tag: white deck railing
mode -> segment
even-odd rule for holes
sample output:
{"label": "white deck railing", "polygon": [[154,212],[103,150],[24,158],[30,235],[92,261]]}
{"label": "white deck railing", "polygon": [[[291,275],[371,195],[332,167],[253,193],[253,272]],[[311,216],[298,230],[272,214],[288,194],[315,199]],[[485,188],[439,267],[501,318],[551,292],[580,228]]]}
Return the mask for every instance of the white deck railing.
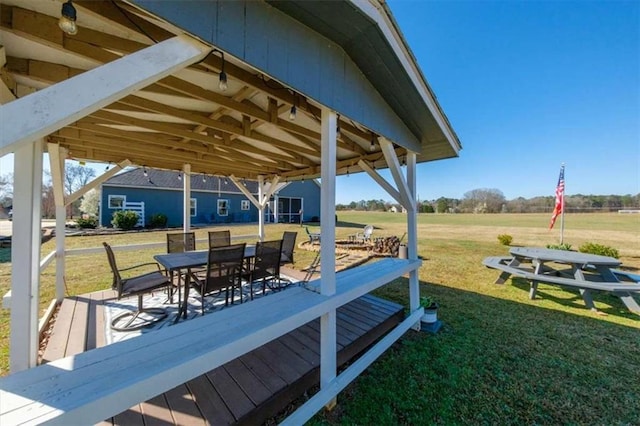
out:
{"label": "white deck railing", "polygon": [[[125,341],[72,356],[8,376],[0,379],[0,424],[92,424],[104,420],[236,358],[309,322],[405,274],[418,269],[421,264],[421,260],[405,260],[388,258],[336,274],[336,293],[330,297],[302,287],[295,287],[235,308],[191,320]],[[307,419],[341,390],[419,319],[423,309],[418,309],[356,363],[338,377],[316,397],[293,414],[293,419]]]}
{"label": "white deck railing", "polygon": [[[166,246],[166,242],[160,242],[156,243],[150,243],[122,246],[114,246],[111,248],[115,251],[131,251],[145,249],[157,248],[164,249]],[[75,256],[89,254],[104,253],[104,247],[93,247],[91,248],[65,249],[65,256]],[[56,257],[56,252],[52,251],[41,260],[39,269],[41,275]],[[10,290],[2,296],[2,307],[5,309],[10,309],[11,305],[11,290]],[[250,234],[246,235],[231,236],[231,240],[243,240],[253,238],[259,239],[258,235]],[[208,244],[208,239],[199,239],[195,242]]]}

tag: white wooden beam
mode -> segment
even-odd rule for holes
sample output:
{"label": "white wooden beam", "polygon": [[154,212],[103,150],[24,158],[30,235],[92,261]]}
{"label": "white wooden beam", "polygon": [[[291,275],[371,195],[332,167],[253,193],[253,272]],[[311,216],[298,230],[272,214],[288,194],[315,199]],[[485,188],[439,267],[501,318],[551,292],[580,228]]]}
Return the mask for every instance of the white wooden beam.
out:
{"label": "white wooden beam", "polygon": [[380,137],[378,141],[392,176],[395,182],[401,197],[404,201],[402,204],[407,210],[411,210],[416,205],[411,195],[408,186],[402,173],[401,168],[392,143],[384,138]]}
{"label": "white wooden beam", "polygon": [[11,305],[10,360],[10,369],[12,373],[36,366],[37,356],[39,347],[38,328],[41,230],[42,164],[42,139],[19,147],[14,156],[14,183],[11,285],[12,296]]}
{"label": "white wooden beam", "polygon": [[358,164],[365,172],[393,198],[400,204],[404,204],[404,201],[397,190],[390,184],[375,170],[364,160],[359,160]]}
{"label": "white wooden beam", "polygon": [[65,163],[65,159],[67,155],[67,150],[59,145],[58,144],[48,143],[47,146],[47,150],[49,155],[51,178],[52,178],[54,201],[56,206],[65,206],[64,192],[64,188],[63,184],[64,180]]}
{"label": "white wooden beam", "polygon": [[209,52],[210,48],[186,36],[178,36],[153,45],[124,57],[83,73],[0,107],[0,157],[16,150],[19,146],[49,134],[118,100],[125,96],[181,69],[201,59]]}
{"label": "white wooden beam", "polygon": [[64,199],[64,190],[63,185],[65,169],[65,160],[67,153],[66,149],[57,144],[47,143],[47,149],[49,156],[55,206],[56,228],[55,227],[56,235],[56,301],[60,304],[64,298],[65,264],[65,253],[66,210]]}
{"label": "white wooden beam", "polygon": [[[323,106],[321,114],[321,177],[322,181],[321,192],[321,284],[320,291],[322,295],[330,296],[336,294],[335,253],[335,200],[337,148],[336,138],[337,134],[337,114]],[[320,317],[320,339],[320,385],[323,390],[332,383],[337,373],[337,361],[336,357],[337,343],[336,310],[332,309]],[[333,399],[325,406],[329,409],[335,408],[337,399]]]}
{"label": "white wooden beam", "polygon": [[254,196],[235,175],[230,175],[229,178],[236,186],[249,200],[255,207],[259,209],[261,208],[261,204],[259,200],[255,197]]}
{"label": "white wooden beam", "polygon": [[107,171],[84,186],[77,191],[65,197],[65,205],[69,205],[81,197],[85,194],[92,189],[96,188],[116,174],[121,170],[131,165],[131,161],[127,159],[119,163],[114,167]]}
{"label": "white wooden beam", "polygon": [[[414,260],[418,259],[417,246],[418,248],[417,237],[417,204],[413,203],[412,208],[407,210],[408,255],[409,260]],[[409,194],[412,200],[416,200],[416,153],[408,151],[407,156],[407,185],[409,190]],[[410,312],[414,312],[420,308],[420,302],[419,304],[420,295],[418,269],[410,272],[409,278]],[[416,321],[414,328],[419,329],[420,325],[420,321]]]}
{"label": "white wooden beam", "polygon": [[268,205],[269,200],[274,193],[278,190],[287,185],[289,184],[287,183],[282,184],[284,185],[279,185],[280,176],[276,175],[271,181],[269,187],[261,200],[261,204],[264,206]]}
{"label": "white wooden beam", "polygon": [[191,202],[190,204],[191,196],[191,164],[183,164],[183,171],[182,175],[183,185],[183,230],[185,233],[190,231],[191,221]]}
{"label": "white wooden beam", "polygon": [[258,177],[258,198],[260,201],[258,209],[258,224],[259,228],[258,232],[260,242],[264,241],[265,234],[264,211],[264,200],[263,196],[264,186],[264,181],[263,183],[264,178],[261,174]]}

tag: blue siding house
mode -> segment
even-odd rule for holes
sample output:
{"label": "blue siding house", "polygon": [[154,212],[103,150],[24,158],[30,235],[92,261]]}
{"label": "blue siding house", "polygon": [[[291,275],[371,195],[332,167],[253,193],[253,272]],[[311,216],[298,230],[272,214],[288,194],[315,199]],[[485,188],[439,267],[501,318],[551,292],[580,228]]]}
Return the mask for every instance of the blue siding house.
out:
{"label": "blue siding house", "polygon": [[[133,210],[140,213],[141,219],[139,226],[147,226],[155,214],[163,214],[167,216],[167,227],[178,227],[183,225],[183,174],[178,172],[141,168],[125,171],[104,182],[101,188],[100,225],[110,227],[114,211],[122,210]],[[199,225],[221,223],[245,223],[258,221],[258,210],[232,181],[223,177],[191,174],[191,225]],[[320,185],[314,180],[279,183],[279,188],[273,195],[265,212],[265,221],[273,223],[277,221],[282,223],[299,222],[301,210],[304,221],[317,220],[320,215]],[[242,182],[251,193],[257,197],[258,185],[256,181],[247,180]]]}

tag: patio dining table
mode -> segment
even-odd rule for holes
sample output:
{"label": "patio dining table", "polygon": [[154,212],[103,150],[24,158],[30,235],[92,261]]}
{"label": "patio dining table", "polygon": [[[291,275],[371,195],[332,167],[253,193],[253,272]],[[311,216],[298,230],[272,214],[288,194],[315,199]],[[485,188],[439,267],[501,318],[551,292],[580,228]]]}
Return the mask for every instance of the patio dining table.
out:
{"label": "patio dining table", "polygon": [[[178,273],[179,280],[178,285],[179,292],[178,301],[179,309],[175,321],[177,323],[182,315],[186,320],[188,307],[188,296],[191,270],[202,267],[207,265],[209,250],[199,250],[197,251],[191,251],[172,253],[154,255],[154,260],[157,262],[169,272],[172,282],[175,273]],[[255,257],[256,249],[255,244],[245,245],[244,259],[249,260]],[[184,281],[184,297],[182,300],[180,289],[181,281]],[[185,280],[179,279],[185,274]],[[183,270],[188,273],[182,274]]]}
{"label": "patio dining table", "polygon": [[577,288],[580,292],[586,306],[590,309],[595,310],[595,306],[591,295],[591,290],[608,291],[619,297],[631,312],[640,314],[640,306],[633,297],[633,293],[640,292],[640,284],[636,282],[623,282],[620,278],[624,274],[616,268],[622,264],[618,259],[611,257],[571,251],[532,247],[514,247],[509,250],[512,257],[502,258],[494,257],[485,259],[484,264],[489,267],[502,270],[501,274],[495,282],[502,285],[512,274],[528,279],[530,283],[530,298],[534,300],[539,282]]}

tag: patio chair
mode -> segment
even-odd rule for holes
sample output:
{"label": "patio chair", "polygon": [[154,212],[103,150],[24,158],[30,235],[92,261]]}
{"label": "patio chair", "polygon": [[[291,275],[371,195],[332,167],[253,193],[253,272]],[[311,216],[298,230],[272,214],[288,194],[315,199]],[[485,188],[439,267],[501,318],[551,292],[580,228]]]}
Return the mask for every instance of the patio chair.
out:
{"label": "patio chair", "polygon": [[[158,264],[154,262],[145,263],[122,269],[118,269],[113,251],[108,243],[103,242],[111,269],[113,274],[112,288],[117,291],[117,296],[118,300],[124,297],[136,295],[138,298],[137,310],[123,313],[115,317],[110,324],[111,328],[117,331],[127,331],[136,330],[153,324],[166,318],[167,314],[165,310],[161,308],[143,308],[143,296],[156,290],[164,289],[170,287],[172,284],[168,277],[162,272]],[[154,264],[158,271],[149,272],[144,274],[123,278],[121,273],[143,267],[147,267]],[[128,317],[130,317],[123,326],[119,324]]]}
{"label": "patio chair", "polygon": [[257,242],[250,282],[251,287],[250,294],[251,299],[253,299],[253,283],[262,279],[262,291],[264,295],[266,288],[266,280],[269,279],[279,284],[269,287],[273,289],[278,289],[280,284],[280,263],[283,240],[273,240],[271,241]]}
{"label": "patio chair", "polygon": [[[188,232],[184,233],[169,233],[166,235],[167,239],[167,253],[179,253],[189,251],[195,251],[196,245],[195,232]],[[186,274],[182,274],[178,276],[179,281],[170,287],[169,301],[173,304],[173,298],[174,288],[177,287],[179,293],[178,297],[181,298],[180,291],[180,279],[186,279]]]}
{"label": "patio chair", "polygon": [[240,302],[243,303],[241,281],[245,248],[246,243],[242,243],[223,247],[214,247],[209,249],[208,259],[206,271],[197,273],[192,273],[192,286],[201,296],[201,307],[202,315],[204,315],[204,297],[211,293],[225,291],[225,306],[229,305],[229,290],[231,290],[231,302],[233,303],[236,286],[240,291]]}
{"label": "patio chair", "polygon": [[223,247],[227,247],[231,245],[231,238],[229,230],[225,230],[221,231],[209,231],[208,235],[209,237],[209,248]]}
{"label": "patio chair", "polygon": [[285,231],[283,234],[281,256],[280,263],[283,264],[290,263],[294,263],[294,258],[293,256],[295,247],[295,243],[297,236],[297,232]]}
{"label": "patio chair", "polygon": [[305,230],[309,238],[309,243],[314,244],[312,243],[317,242],[319,245],[320,243],[320,238],[321,234],[319,233],[311,233],[308,228],[309,227],[305,227]]}
{"label": "patio chair", "polygon": [[360,232],[355,234],[353,240],[354,238],[354,241],[362,243],[371,242],[371,238],[374,228],[372,225],[366,225],[361,233]]}
{"label": "patio chair", "polygon": [[196,249],[195,236],[195,232],[188,232],[184,233],[167,233],[167,253],[175,253],[189,251],[193,251]]}

